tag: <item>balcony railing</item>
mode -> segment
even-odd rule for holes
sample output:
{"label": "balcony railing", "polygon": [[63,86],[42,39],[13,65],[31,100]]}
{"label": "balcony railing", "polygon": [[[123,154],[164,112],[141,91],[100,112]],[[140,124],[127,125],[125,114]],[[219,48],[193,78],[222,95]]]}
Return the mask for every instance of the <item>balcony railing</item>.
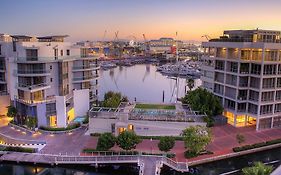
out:
{"label": "balcony railing", "polygon": [[43,69],[37,69],[39,70],[34,69],[36,70],[18,70],[17,73],[20,74],[46,74],[50,73],[50,71]]}
{"label": "balcony railing", "polygon": [[34,105],[42,103],[47,103],[56,101],[55,100],[55,98],[53,97],[48,98],[48,97],[44,99],[38,100],[30,100],[19,98],[18,96],[14,96],[14,99],[19,102],[29,105]]}
{"label": "balcony railing", "polygon": [[99,66],[98,65],[94,65],[90,64],[92,65],[85,65],[77,66],[73,66],[73,70],[87,69],[92,69],[99,68]]}
{"label": "balcony railing", "polygon": [[62,56],[54,57],[56,56],[50,57],[40,57],[34,58],[22,57],[18,57],[17,56],[16,61],[21,62],[38,62],[36,61],[43,62],[50,62],[58,60],[62,60],[77,59],[82,59],[80,60],[87,59],[96,59],[99,57],[95,56],[85,56],[87,57],[83,56],[83,57],[79,55],[77,56]]}
{"label": "balcony railing", "polygon": [[28,88],[26,89],[32,90],[45,87],[50,86],[46,83],[44,83],[31,85],[20,83],[19,82],[18,87],[23,88]]}
{"label": "balcony railing", "polygon": [[90,76],[82,77],[77,77],[73,78],[73,81],[77,81],[90,80],[97,78],[98,78],[98,75],[94,75]]}
{"label": "balcony railing", "polygon": [[8,92],[6,91],[0,91],[0,96],[7,95],[8,95]]}

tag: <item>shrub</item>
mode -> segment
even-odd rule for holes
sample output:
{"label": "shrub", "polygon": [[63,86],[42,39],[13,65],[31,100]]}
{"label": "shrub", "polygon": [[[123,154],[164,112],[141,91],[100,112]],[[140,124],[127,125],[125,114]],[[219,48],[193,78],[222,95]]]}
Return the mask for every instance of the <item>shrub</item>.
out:
{"label": "shrub", "polygon": [[113,147],[115,144],[116,140],[115,136],[111,133],[103,133],[103,135],[102,133],[98,139],[97,148],[97,150],[102,151],[106,151]]}
{"label": "shrub", "polygon": [[174,147],[175,143],[175,139],[172,137],[167,136],[165,137],[160,138],[160,143],[159,141],[158,146],[159,150],[167,152],[169,151]]}
{"label": "shrub", "polygon": [[245,142],[245,138],[244,135],[240,134],[237,134],[236,137],[238,143],[240,144],[244,142]]}
{"label": "shrub", "polygon": [[102,134],[100,133],[91,133],[90,136],[97,137],[98,137]]}

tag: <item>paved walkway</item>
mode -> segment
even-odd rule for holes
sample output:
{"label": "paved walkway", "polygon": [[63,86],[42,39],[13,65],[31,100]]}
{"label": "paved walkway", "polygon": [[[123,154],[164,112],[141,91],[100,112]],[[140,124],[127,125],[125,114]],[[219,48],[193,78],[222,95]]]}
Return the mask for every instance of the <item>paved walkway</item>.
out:
{"label": "paved walkway", "polygon": [[[281,129],[274,129],[261,131],[257,132],[254,127],[236,128],[230,125],[223,125],[225,126],[212,127],[213,141],[207,146],[207,150],[211,151],[215,154],[208,155],[204,155],[194,158],[186,160],[184,157],[184,152],[185,150],[183,141],[177,141],[174,147],[171,151],[177,154],[174,160],[182,162],[190,161],[212,157],[232,152],[232,148],[238,146],[249,144],[257,143],[270,140],[275,139],[281,138]],[[85,128],[80,129],[72,133],[66,134],[34,134],[26,133],[20,130],[13,129],[12,127],[2,124],[4,119],[0,118],[0,133],[16,138],[27,139],[33,140],[36,139],[43,141],[46,141],[47,145],[41,150],[41,153],[50,154],[58,154],[79,155],[84,148],[96,148],[97,141],[97,137],[92,137],[88,135],[85,135]],[[146,139],[136,146],[136,150],[141,151],[152,152],[156,153],[160,152],[158,149],[158,140],[154,140]],[[236,136],[238,133],[245,136],[245,142],[240,145],[237,143]],[[121,150],[116,146],[111,149],[116,150]]]}

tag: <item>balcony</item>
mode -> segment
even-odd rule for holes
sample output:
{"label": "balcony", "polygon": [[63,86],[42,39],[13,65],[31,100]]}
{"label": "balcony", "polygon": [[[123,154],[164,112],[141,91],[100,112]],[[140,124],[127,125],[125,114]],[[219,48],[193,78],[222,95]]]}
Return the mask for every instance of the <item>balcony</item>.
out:
{"label": "balcony", "polygon": [[14,99],[15,101],[28,105],[35,105],[43,103],[51,103],[55,102],[55,98],[54,96],[48,97],[44,99],[40,100],[28,100],[20,98],[17,96],[15,96]]}
{"label": "balcony", "polygon": [[77,66],[73,66],[73,67],[72,71],[75,72],[88,71],[101,69],[100,68],[98,65],[94,65],[92,64],[90,65],[85,65]]}
{"label": "balcony", "polygon": [[6,78],[0,77],[0,84],[7,84],[6,80],[4,79]]}
{"label": "balcony", "polygon": [[[6,69],[5,65],[0,64],[0,72],[5,72],[6,70]],[[3,64],[4,64],[4,63],[3,62]]]}
{"label": "balcony", "polygon": [[0,92],[0,96],[8,95],[9,93],[5,90],[1,91]]}
{"label": "balcony", "polygon": [[83,57],[79,55],[77,56],[62,56],[54,57],[56,56],[50,57],[37,57],[33,58],[23,57],[17,57],[16,60],[17,63],[41,63],[39,62],[43,63],[50,62],[55,62],[59,60],[94,60],[98,58],[97,56],[89,56]]}
{"label": "balcony", "polygon": [[91,81],[96,79],[100,76],[96,75],[91,75],[93,76],[79,77],[73,78],[73,83],[81,83]]}
{"label": "balcony", "polygon": [[25,84],[21,83],[19,83],[18,85],[17,83],[17,88],[21,90],[31,92],[31,93],[34,92],[44,90],[50,88],[51,86],[45,83],[30,85]]}
{"label": "balcony", "polygon": [[15,74],[18,76],[32,77],[39,76],[48,76],[50,75],[50,71],[43,69],[36,70],[36,69],[34,70],[15,70]]}

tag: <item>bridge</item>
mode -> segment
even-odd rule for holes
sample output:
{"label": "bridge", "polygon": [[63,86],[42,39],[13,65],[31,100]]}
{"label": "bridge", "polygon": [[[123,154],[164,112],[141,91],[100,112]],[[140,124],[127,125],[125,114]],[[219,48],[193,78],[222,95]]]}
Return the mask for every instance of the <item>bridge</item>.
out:
{"label": "bridge", "polygon": [[7,152],[1,152],[2,156],[1,155],[0,160],[5,161],[9,161],[31,163],[37,164],[38,163],[55,165],[72,164],[86,164],[93,165],[97,167],[101,164],[136,164],[139,168],[139,175],[160,175],[161,168],[165,165],[177,171],[184,172],[188,172],[188,166],[186,162],[177,162],[164,156],[146,155],[105,155],[87,156],[55,155],[50,154],[30,153]]}

